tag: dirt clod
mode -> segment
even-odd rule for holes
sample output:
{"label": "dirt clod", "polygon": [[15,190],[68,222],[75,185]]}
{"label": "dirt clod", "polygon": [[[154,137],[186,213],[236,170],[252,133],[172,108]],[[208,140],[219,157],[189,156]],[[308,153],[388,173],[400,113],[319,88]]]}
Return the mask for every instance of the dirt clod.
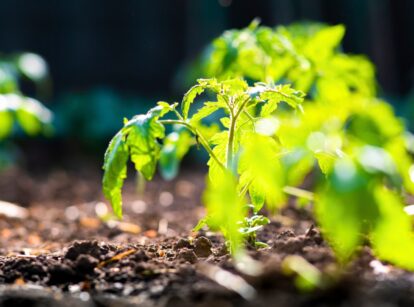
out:
{"label": "dirt clod", "polygon": [[207,257],[211,255],[212,253],[211,249],[212,247],[212,242],[207,238],[203,236],[197,238],[194,243],[194,250],[195,254],[199,257]]}
{"label": "dirt clod", "polygon": [[197,262],[198,259],[197,256],[193,250],[186,248],[182,248],[184,249],[181,249],[178,255],[178,258],[182,260],[187,261],[190,263],[194,263]]}
{"label": "dirt clod", "polygon": [[282,240],[277,240],[274,244],[273,248],[280,252],[291,254],[300,253],[305,245],[305,241],[303,238],[297,237],[292,237],[294,238],[290,238]]}
{"label": "dirt clod", "polygon": [[74,266],[76,270],[77,271],[83,273],[89,273],[93,272],[94,268],[98,265],[99,261],[95,258],[89,255],[81,254],[83,255],[79,255],[75,262]]}
{"label": "dirt clod", "polygon": [[52,265],[49,269],[49,282],[47,282],[51,285],[55,285],[64,283],[68,281],[74,281],[75,279],[75,272],[71,267],[66,264],[61,263],[57,263]]}
{"label": "dirt clod", "polygon": [[191,248],[192,246],[189,240],[187,239],[182,238],[180,239],[179,239],[177,243],[174,245],[174,249],[177,250],[184,248]]}
{"label": "dirt clod", "polygon": [[77,259],[79,255],[84,254],[90,255],[95,258],[98,259],[103,259],[103,258],[111,249],[109,245],[105,244],[99,244],[98,241],[75,241],[72,246],[70,246],[65,255],[65,258],[72,260],[76,260]]}

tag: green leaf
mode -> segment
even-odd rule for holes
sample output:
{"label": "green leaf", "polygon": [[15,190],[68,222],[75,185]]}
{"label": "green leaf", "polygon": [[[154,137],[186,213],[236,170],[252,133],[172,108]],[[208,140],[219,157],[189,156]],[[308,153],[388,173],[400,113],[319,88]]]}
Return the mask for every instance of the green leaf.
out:
{"label": "green leaf", "polygon": [[221,106],[218,102],[205,102],[201,108],[197,110],[197,111],[191,118],[191,122],[198,122],[207,117],[222,107]]}
{"label": "green leaf", "polygon": [[201,79],[197,80],[198,84],[193,86],[189,91],[187,91],[183,98],[182,103],[182,109],[183,119],[187,119],[189,111],[191,105],[194,101],[197,96],[202,94],[206,89],[211,89],[217,91],[218,91],[217,82],[217,80],[213,78],[214,79]]}
{"label": "green leaf", "polygon": [[257,190],[256,185],[250,185],[249,188],[249,194],[251,202],[252,202],[253,208],[254,213],[257,213],[263,206],[265,202],[266,195],[265,194],[260,188],[258,189]]}
{"label": "green leaf", "polygon": [[260,92],[259,96],[261,100],[266,101],[266,104],[263,105],[261,112],[261,116],[264,117],[271,115],[276,109],[278,104],[283,101],[292,107],[297,108],[303,101],[305,94],[302,92],[294,89],[289,85],[278,85],[273,88],[263,88]]}
{"label": "green leaf", "polygon": [[295,148],[292,151],[284,155],[281,159],[281,163],[283,168],[283,172],[285,177],[285,181],[287,185],[300,186],[298,185],[302,184],[306,176],[310,173],[313,168],[314,164],[314,160],[313,155],[308,152],[308,151],[301,148]]}
{"label": "green leaf", "polygon": [[137,171],[141,173],[145,179],[149,180],[153,177],[160,154],[161,146],[156,139],[164,137],[164,126],[158,120],[159,116],[163,115],[170,110],[164,105],[160,105],[151,109],[144,115],[139,115],[126,122],[124,128],[121,129],[111,141],[105,154],[104,165],[103,189],[105,197],[110,201],[115,213],[118,217],[122,217],[122,201],[121,190],[126,174],[128,157],[132,160]]}
{"label": "green leaf", "polygon": [[114,136],[109,145],[105,154],[104,161],[103,191],[104,195],[110,202],[116,215],[120,218],[122,217],[122,195],[121,190],[127,174],[127,162],[129,157],[128,146],[126,145],[122,131],[120,131]]}
{"label": "green leaf", "polygon": [[187,119],[190,106],[194,101],[194,100],[197,96],[201,94],[205,91],[205,87],[199,84],[195,85],[185,94],[183,99],[182,102],[182,111],[184,119]]}
{"label": "green leaf", "polygon": [[251,199],[256,208],[261,208],[263,197],[269,209],[273,209],[283,204],[286,199],[282,190],[283,186],[283,177],[282,170],[278,156],[280,149],[278,145],[274,139],[268,136],[259,135],[252,132],[250,133],[245,133],[241,142],[242,151],[240,157],[239,167],[238,171],[240,175],[240,183],[241,187],[248,186],[250,191],[252,192]]}
{"label": "green leaf", "polygon": [[283,260],[282,265],[282,270],[284,274],[290,275],[295,274],[295,284],[301,291],[306,292],[310,292],[322,286],[324,281],[322,272],[316,267],[300,256],[296,255],[289,255]]}
{"label": "green leaf", "polygon": [[366,174],[355,165],[352,161],[346,160],[342,160],[335,163],[334,170],[332,174],[328,177],[328,184],[320,194],[315,204],[315,215],[323,234],[334,250],[340,261],[344,262],[349,261],[363,240],[363,235],[367,234],[372,225],[378,219],[378,210],[373,196],[369,188]]}
{"label": "green leaf", "polygon": [[193,143],[193,139],[187,129],[183,127],[177,128],[165,138],[160,157],[160,168],[161,174],[165,180],[170,180],[175,178],[178,173],[179,165],[181,161],[184,156],[188,151]]}
{"label": "green leaf", "polygon": [[8,110],[7,109],[5,110],[0,110],[0,140],[3,139],[11,134],[13,126],[13,122],[14,122],[12,113]]}
{"label": "green leaf", "polygon": [[249,225],[254,227],[257,226],[262,226],[266,225],[270,223],[270,220],[266,217],[262,215],[256,215],[256,214],[249,218],[248,219],[248,223]]}
{"label": "green leaf", "polygon": [[314,154],[318,162],[320,168],[323,174],[327,174],[330,173],[334,165],[335,161],[337,157],[336,157],[332,154],[324,152],[318,152]]}
{"label": "green leaf", "polygon": [[165,112],[165,110],[161,108],[157,107],[152,109],[145,115],[140,115],[136,116],[125,125],[123,132],[126,136],[126,141],[130,152],[130,156],[136,170],[142,173],[146,180],[151,180],[155,172],[157,163],[160,156],[161,146],[157,140],[165,137],[165,128],[161,123],[157,121],[159,116]]}
{"label": "green leaf", "polygon": [[338,26],[327,27],[323,28],[314,35],[312,37],[309,41],[305,48],[304,53],[310,58],[315,61],[320,61],[325,59],[333,53],[334,49],[339,45],[342,40],[345,33],[345,27],[342,25],[336,25]]}
{"label": "green leaf", "polygon": [[412,229],[412,223],[410,217],[404,212],[402,199],[393,192],[381,186],[375,189],[375,198],[379,208],[380,215],[373,229],[371,236],[372,243],[375,254],[382,260],[386,260],[406,269],[414,270],[414,259],[412,255],[414,254],[414,237]]}
{"label": "green leaf", "polygon": [[207,220],[209,219],[205,218],[202,218],[204,219],[199,220],[197,224],[192,230],[193,232],[197,232],[201,230],[205,225],[206,227],[208,222]]}
{"label": "green leaf", "polygon": [[44,129],[51,124],[52,118],[52,113],[37,100],[12,94],[8,94],[3,96],[10,104],[16,115],[17,120],[20,125],[25,132],[29,135],[35,135],[40,133],[47,130]]}
{"label": "green leaf", "polygon": [[236,178],[228,171],[221,174],[221,176],[208,181],[206,190],[203,196],[204,202],[207,208],[207,225],[213,230],[220,230],[226,239],[230,244],[230,249],[233,255],[239,254],[243,245],[243,236],[239,230],[239,223],[243,221],[246,215],[245,204],[244,200],[240,197],[237,188]]}
{"label": "green leaf", "polygon": [[24,132],[32,136],[40,133],[41,132],[43,127],[41,123],[38,119],[33,113],[27,112],[27,110],[23,109],[18,109],[16,113],[17,119]]}
{"label": "green leaf", "polygon": [[[211,140],[211,144],[214,145],[213,152],[222,164],[226,164],[226,153],[228,138],[228,131],[224,131],[217,133],[213,136]],[[221,177],[223,173],[223,170],[217,162],[216,160],[211,157],[208,162],[209,170],[209,177],[213,182],[217,178]]]}
{"label": "green leaf", "polygon": [[228,129],[230,126],[230,118],[228,117],[223,117],[219,119],[221,120],[220,121],[223,126],[224,127]]}
{"label": "green leaf", "polygon": [[228,96],[243,95],[248,88],[249,87],[247,82],[242,78],[232,78],[220,82],[220,89]]}
{"label": "green leaf", "polygon": [[168,103],[163,101],[159,101],[156,108],[153,108],[153,112],[160,112],[158,113],[157,113],[160,118],[169,112],[174,110],[178,104],[178,103],[171,104],[171,105]]}

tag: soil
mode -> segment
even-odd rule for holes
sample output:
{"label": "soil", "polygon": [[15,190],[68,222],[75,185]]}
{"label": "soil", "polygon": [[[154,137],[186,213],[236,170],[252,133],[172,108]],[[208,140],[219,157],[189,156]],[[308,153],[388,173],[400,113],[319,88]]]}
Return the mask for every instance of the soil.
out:
{"label": "soil", "polygon": [[[132,180],[127,181],[124,193],[124,219],[120,221],[114,219],[100,192],[100,178],[99,167],[91,166],[74,171],[54,170],[35,174],[16,168],[0,174],[0,199],[25,207],[21,216],[0,216],[0,306],[7,306],[266,306],[414,306],[414,274],[399,269],[375,259],[368,247],[364,247],[353,263],[343,268],[338,264],[311,217],[310,208],[303,208],[293,199],[281,213],[271,218],[271,223],[258,233],[258,239],[270,247],[257,250],[249,247],[248,254],[255,262],[244,269],[237,267],[228,252],[221,236],[207,231],[192,232],[192,228],[205,213],[199,199],[205,182],[203,172],[195,170],[185,171],[174,181],[166,182],[158,178],[147,184],[144,194],[137,193],[136,183]],[[320,275],[321,281],[314,289],[306,291],[297,286],[297,276],[286,270],[287,259],[293,259],[292,255],[309,266]],[[257,266],[259,270],[253,275],[247,270]]]}

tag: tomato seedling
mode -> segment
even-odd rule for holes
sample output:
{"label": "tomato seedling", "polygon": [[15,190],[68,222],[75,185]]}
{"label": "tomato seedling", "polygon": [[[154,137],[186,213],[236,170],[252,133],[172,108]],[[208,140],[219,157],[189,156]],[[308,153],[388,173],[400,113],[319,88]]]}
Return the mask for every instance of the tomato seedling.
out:
{"label": "tomato seedling", "polygon": [[363,56],[344,54],[340,45],[345,32],[344,25],[330,26],[314,23],[304,23],[274,28],[260,27],[255,20],[250,26],[244,29],[227,31],[211,43],[201,60],[192,68],[196,75],[211,76],[221,79],[238,76],[255,81],[279,82],[283,80],[308,93],[303,105],[304,113],[279,112],[277,118],[281,124],[276,136],[288,152],[281,160],[287,184],[295,186],[300,185],[311,172],[316,193],[314,197],[315,218],[339,259],[343,262],[349,261],[361,245],[368,240],[379,257],[405,268],[414,269],[414,262],[410,256],[414,250],[411,218],[403,211],[404,203],[403,197],[406,192],[414,193],[412,149],[412,135],[406,131],[403,122],[396,117],[390,105],[376,97],[375,66]]}
{"label": "tomato seedling", "polygon": [[[213,78],[200,80],[183,97],[180,113],[177,109],[177,103],[173,104],[162,102],[144,114],[125,121],[124,126],[111,141],[105,155],[103,185],[104,194],[111,203],[116,214],[122,217],[122,204],[121,189],[127,173],[127,162],[131,159],[136,169],[146,179],[151,181],[159,161],[165,174],[169,174],[191,145],[198,144],[205,149],[209,156],[209,165],[208,183],[204,198],[208,213],[207,217],[196,228],[206,224],[212,229],[221,231],[229,242],[233,253],[237,253],[243,243],[243,237],[255,242],[255,231],[267,223],[267,219],[257,214],[265,203],[271,210],[284,203],[285,196],[283,191],[284,183],[281,173],[280,159],[283,154],[283,149],[274,136],[278,123],[274,118],[269,118],[281,102],[286,102],[292,109],[299,109],[305,95],[287,85],[276,85],[261,83],[250,86],[241,78],[218,81]],[[203,119],[214,113],[219,116],[217,122],[223,127],[219,131],[203,133],[206,129],[201,123]],[[195,98],[206,91],[213,95],[214,99],[203,103],[202,107],[190,113]],[[181,126],[186,130],[180,129],[165,137],[165,125]],[[246,201],[246,195],[249,195],[253,217],[248,217],[249,206]],[[170,114],[175,118],[166,118]],[[164,140],[163,146],[159,141]]]}

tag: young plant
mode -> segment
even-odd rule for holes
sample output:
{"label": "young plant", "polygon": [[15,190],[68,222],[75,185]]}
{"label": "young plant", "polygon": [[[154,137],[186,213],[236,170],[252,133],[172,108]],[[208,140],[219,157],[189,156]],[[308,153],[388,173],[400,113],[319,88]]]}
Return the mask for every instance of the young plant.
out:
{"label": "young plant", "polygon": [[312,172],[316,189],[314,197],[315,218],[339,259],[345,263],[349,261],[363,243],[369,241],[378,257],[414,271],[414,261],[411,256],[414,250],[414,241],[410,217],[404,211],[404,193],[414,193],[414,164],[410,152],[413,143],[403,124],[395,115],[390,105],[376,98],[375,68],[365,57],[342,53],[340,44],[346,29],[341,25],[333,26],[311,23],[295,24],[286,27],[282,26],[273,29],[259,26],[255,20],[250,26],[244,29],[227,31],[212,42],[199,62],[194,66],[189,76],[202,75],[225,79],[231,77],[243,77],[254,81],[279,82],[283,80],[291,83],[297,88],[309,93],[303,105],[304,113],[294,113],[289,110],[278,113],[279,128],[276,137],[287,152],[280,161],[285,184],[297,186]]}
{"label": "young plant", "polygon": [[[158,161],[167,175],[174,174],[178,162],[187,151],[190,146],[196,144],[204,148],[209,156],[209,170],[207,187],[204,197],[208,215],[197,227],[207,224],[212,230],[220,230],[226,238],[233,254],[237,254],[247,237],[250,241],[255,240],[255,231],[268,221],[264,218],[256,215],[265,203],[272,210],[284,203],[284,179],[281,172],[280,159],[285,152],[274,136],[278,123],[272,118],[267,117],[284,101],[292,108],[299,108],[305,94],[293,89],[288,85],[278,85],[259,83],[249,87],[247,82],[239,78],[220,81],[214,79],[200,79],[184,96],[181,106],[181,113],[177,108],[178,103],[170,104],[161,102],[145,114],[136,116],[130,120],[125,120],[124,126],[114,137],[108,147],[104,161],[103,191],[118,216],[122,217],[122,202],[121,189],[127,173],[127,162],[131,159],[137,171],[147,180],[152,180]],[[219,116],[218,122],[222,126],[222,130],[206,133],[201,121],[214,113]],[[191,111],[195,98],[208,91],[214,99],[204,102],[202,107]],[[174,136],[165,137],[165,125],[181,126],[186,129],[173,132]],[[254,217],[248,217],[249,211],[246,200],[247,195],[250,199]],[[193,141],[189,140],[189,135],[193,136]]]}
{"label": "young plant", "polygon": [[7,57],[0,57],[0,170],[14,160],[10,144],[7,143],[7,139],[11,136],[17,127],[29,136],[33,136],[42,133],[50,133],[51,127],[52,114],[45,106],[35,99],[27,97],[21,93],[19,82],[22,79],[27,79],[34,83],[39,94],[46,94],[49,89],[49,78],[47,66],[44,60],[37,55],[29,53],[25,53]]}
{"label": "young plant", "polygon": [[0,141],[11,135],[14,127],[18,124],[27,135],[32,136],[50,130],[50,125],[52,118],[52,113],[38,101],[34,99],[17,95],[18,94],[0,94]]}

